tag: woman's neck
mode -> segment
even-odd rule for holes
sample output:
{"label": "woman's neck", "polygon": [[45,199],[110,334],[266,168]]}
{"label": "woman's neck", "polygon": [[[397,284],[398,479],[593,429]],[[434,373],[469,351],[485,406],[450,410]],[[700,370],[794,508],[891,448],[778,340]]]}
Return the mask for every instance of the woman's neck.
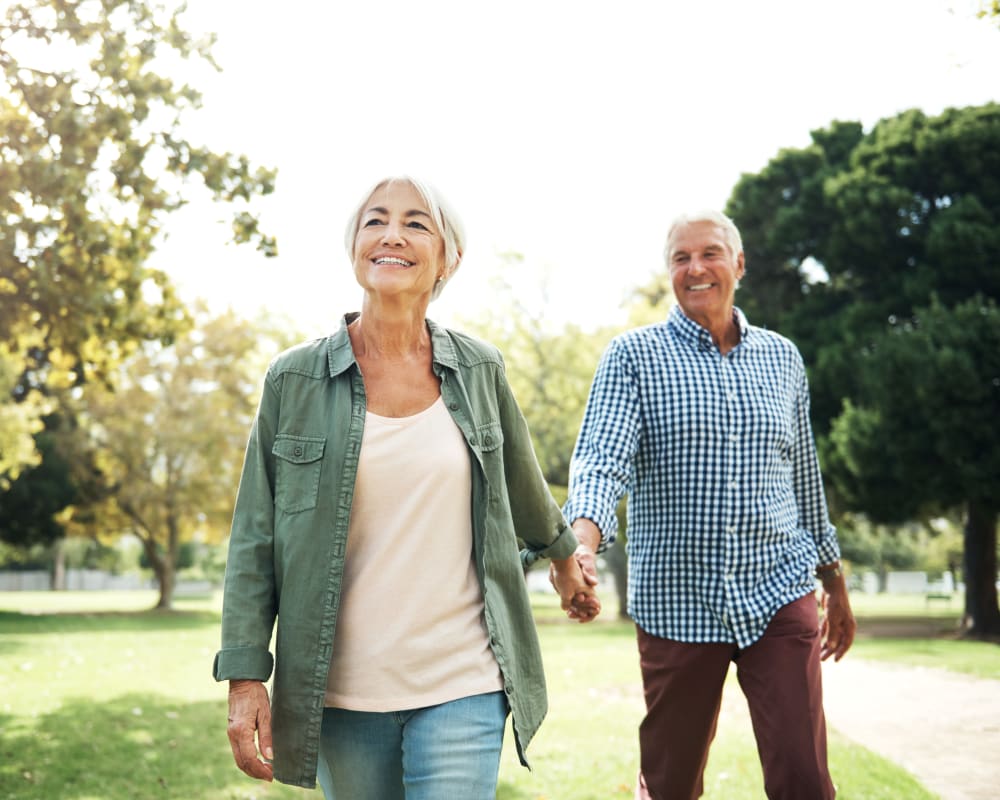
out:
{"label": "woman's neck", "polygon": [[427,351],[430,347],[430,337],[426,324],[426,303],[418,306],[384,303],[366,296],[361,313],[348,327],[356,356],[372,358],[410,357]]}

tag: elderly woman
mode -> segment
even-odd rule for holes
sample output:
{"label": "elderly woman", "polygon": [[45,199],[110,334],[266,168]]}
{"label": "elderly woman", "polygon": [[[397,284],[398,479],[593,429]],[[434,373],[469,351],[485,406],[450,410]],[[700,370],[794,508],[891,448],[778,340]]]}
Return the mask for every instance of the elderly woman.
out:
{"label": "elderly woman", "polygon": [[[601,606],[573,556],[578,543],[547,490],[496,348],[426,320],[426,309],[459,267],[464,244],[460,222],[431,188],[411,178],[390,178],[367,193],[348,224],[346,244],[363,297],[360,313],[346,314],[337,333],[293,348],[274,359],[266,374],[262,399],[249,439],[233,522],[225,583],[221,647],[213,665],[216,680],[229,680],[229,736],[237,765],[250,776],[313,788],[317,778],[327,799],[425,800],[494,798],[505,719],[510,712],[520,762],[547,709],[542,664],[522,572],[518,538],[529,551],[528,558],[551,557],[563,608],[580,622],[592,620]],[[274,661],[268,646],[277,619]],[[274,667],[271,702],[264,686]]]}

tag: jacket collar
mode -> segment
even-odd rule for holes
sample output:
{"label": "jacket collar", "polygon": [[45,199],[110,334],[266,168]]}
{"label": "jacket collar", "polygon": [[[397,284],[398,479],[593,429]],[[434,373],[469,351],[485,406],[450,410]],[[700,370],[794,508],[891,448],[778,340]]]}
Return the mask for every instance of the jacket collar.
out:
{"label": "jacket collar", "polygon": [[[356,361],[346,327],[359,316],[359,312],[350,312],[342,316],[338,330],[328,338],[328,364],[330,377],[335,377],[350,368]],[[427,318],[426,323],[431,336],[433,359],[434,364],[455,370],[458,366],[458,360],[452,340],[445,328]]]}

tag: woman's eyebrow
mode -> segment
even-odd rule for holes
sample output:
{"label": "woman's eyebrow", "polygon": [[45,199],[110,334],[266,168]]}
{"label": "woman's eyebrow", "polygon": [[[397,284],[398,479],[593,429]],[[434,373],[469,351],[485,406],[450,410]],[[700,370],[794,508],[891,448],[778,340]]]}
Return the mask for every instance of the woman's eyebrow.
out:
{"label": "woman's eyebrow", "polygon": [[[404,212],[404,217],[409,218],[416,216],[422,216],[431,219],[431,215],[427,212],[421,209],[412,209]],[[388,215],[389,213],[387,208],[381,206],[377,206],[366,209],[365,215],[373,214]]]}

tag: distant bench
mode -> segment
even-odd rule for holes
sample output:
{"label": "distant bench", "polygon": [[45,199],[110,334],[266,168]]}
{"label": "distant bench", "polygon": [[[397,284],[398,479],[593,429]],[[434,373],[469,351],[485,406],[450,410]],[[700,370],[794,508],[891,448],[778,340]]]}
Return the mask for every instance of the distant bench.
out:
{"label": "distant bench", "polygon": [[928,606],[930,605],[932,601],[943,601],[950,605],[951,601],[953,597],[953,593],[939,590],[928,590],[925,595],[925,601]]}

